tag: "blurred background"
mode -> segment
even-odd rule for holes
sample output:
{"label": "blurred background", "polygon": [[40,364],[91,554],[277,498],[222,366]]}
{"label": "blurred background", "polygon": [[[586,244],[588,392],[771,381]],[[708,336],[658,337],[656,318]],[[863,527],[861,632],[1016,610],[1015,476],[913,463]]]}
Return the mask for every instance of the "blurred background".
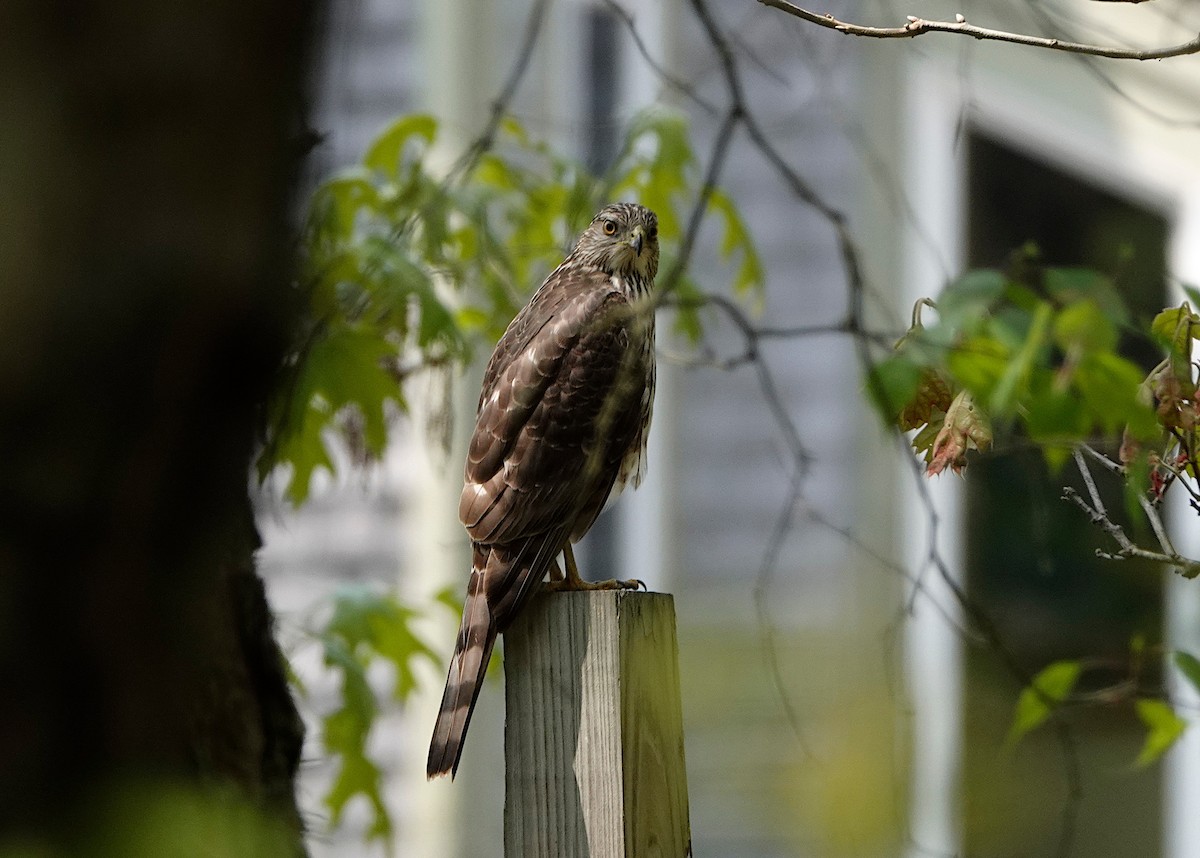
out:
{"label": "blurred background", "polygon": [[[1092,708],[1072,719],[1074,755],[1047,729],[1010,748],[1005,741],[1020,685],[1004,665],[1012,657],[1030,674],[1059,658],[1128,659],[1132,637],[1187,648],[1199,637],[1196,587],[1152,567],[1097,560],[1098,532],[1058,498],[1063,480],[1027,450],[1000,451],[973,464],[965,481],[949,475],[921,486],[905,452],[867,407],[854,340],[841,330],[852,296],[831,220],[800,200],[745,134],[735,135],[720,183],[741,209],[767,277],[761,306],[746,308],[758,324],[793,332],[757,342],[776,388],[764,391],[756,363],[733,361],[747,345],[727,316],[711,315],[699,346],[660,333],[659,384],[647,484],[605,515],[581,545],[580,566],[589,577],[637,577],[676,596],[694,854],[752,858],[804,856],[1016,856],[1060,854],[1067,827],[1072,855],[1184,857],[1199,854],[1200,750],[1187,737],[1159,767],[1132,768],[1145,731],[1127,714]],[[1122,268],[1121,288],[1141,318],[1175,299],[1179,281],[1200,282],[1200,67],[1194,57],[1145,64],[1107,60],[937,34],[901,41],[852,39],[753,2],[710,0],[711,13],[740,66],[747,104],[774,147],[830,209],[843,212],[864,264],[868,317],[878,330],[900,336],[913,303],[969,267],[1001,265],[1023,243],[1036,241],[1048,263]],[[309,500],[295,509],[270,479],[259,494],[260,563],[285,647],[306,690],[302,706],[310,727],[302,791],[314,855],[501,856],[503,793],[503,690],[498,682],[484,689],[457,780],[426,783],[423,763],[457,619],[435,596],[465,587],[467,539],[455,520],[464,448],[480,366],[460,377],[416,376],[407,382],[411,413],[395,420],[384,459],[363,467],[334,443],[338,477],[318,471]],[[686,114],[693,150],[706,160],[729,99],[720,59],[690,3],[574,0],[345,0],[330,5],[318,56],[310,123],[321,137],[308,166],[310,184],[359,160],[372,139],[400,113],[429,112],[441,121],[440,153],[449,164],[482,129],[536,19],[541,23],[509,110],[533,136],[603,172],[637,111],[658,104]],[[336,770],[319,762],[321,720],[340,692],[307,629],[346,583],[394,589],[420,614],[413,626],[443,664],[419,663],[419,689],[402,710],[388,707],[372,729],[369,754],[383,770],[395,831],[385,842],[364,839],[371,809],[354,799],[332,833],[321,800]],[[1184,42],[1200,31],[1200,8],[1185,0],[1132,4],[1066,0],[837,2],[814,11],[887,27],[913,15],[1103,44],[1158,46]],[[964,617],[937,565],[991,620],[1007,652],[958,631]],[[704,289],[727,294],[715,232],[705,227],[691,269]],[[430,426],[452,414],[448,443]],[[1193,534],[1179,533],[1180,550],[1200,547]]]}

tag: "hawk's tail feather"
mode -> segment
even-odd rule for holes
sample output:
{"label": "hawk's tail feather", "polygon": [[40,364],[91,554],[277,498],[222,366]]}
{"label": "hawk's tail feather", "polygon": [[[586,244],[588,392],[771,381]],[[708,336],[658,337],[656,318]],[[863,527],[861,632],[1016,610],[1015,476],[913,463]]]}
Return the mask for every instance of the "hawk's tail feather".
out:
{"label": "hawk's tail feather", "polygon": [[430,779],[447,773],[456,774],[465,738],[497,636],[507,628],[523,606],[537,590],[537,585],[565,541],[565,533],[560,530],[505,546],[474,544],[473,561],[462,618],[432,739],[427,764],[427,775]]}
{"label": "hawk's tail feather", "polygon": [[467,730],[483,681],[497,633],[487,602],[483,584],[483,570],[477,568],[472,570],[460,628],[431,742],[427,764],[427,775],[430,779],[449,773],[453,779],[457,771]]}

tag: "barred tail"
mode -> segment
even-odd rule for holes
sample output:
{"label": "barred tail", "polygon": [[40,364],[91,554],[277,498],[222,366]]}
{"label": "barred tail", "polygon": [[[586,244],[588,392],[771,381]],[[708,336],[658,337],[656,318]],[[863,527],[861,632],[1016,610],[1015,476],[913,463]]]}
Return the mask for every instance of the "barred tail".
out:
{"label": "barred tail", "polygon": [[427,776],[431,779],[449,773],[454,777],[458,768],[466,733],[481,687],[498,631],[486,602],[483,570],[475,567],[471,574],[462,618],[430,747],[427,765]]}

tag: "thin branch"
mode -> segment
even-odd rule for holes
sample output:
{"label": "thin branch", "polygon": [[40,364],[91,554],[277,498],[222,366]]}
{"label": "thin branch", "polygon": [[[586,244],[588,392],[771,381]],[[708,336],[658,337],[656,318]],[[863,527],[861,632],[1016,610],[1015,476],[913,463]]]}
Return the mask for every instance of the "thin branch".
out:
{"label": "thin branch", "polygon": [[1072,454],[1087,489],[1093,508],[1102,516],[1107,517],[1107,512],[1104,505],[1094,480],[1081,451],[1077,448]]}
{"label": "thin branch", "polygon": [[765,660],[787,721],[798,744],[806,756],[815,763],[821,763],[806,737],[801,721],[784,683],[775,640],[775,627],[770,617],[769,604],[769,593],[777,561],[790,529],[795,506],[802,495],[803,476],[800,470],[795,469],[790,480],[788,497],[774,526],[756,576],[753,596]]}
{"label": "thin branch", "polygon": [[1173,551],[1154,551],[1137,546],[1128,536],[1122,527],[1111,520],[1107,515],[1093,507],[1071,487],[1064,487],[1062,499],[1072,502],[1081,509],[1091,522],[1106,532],[1119,547],[1116,552],[1106,552],[1097,548],[1097,555],[1106,559],[1140,559],[1165,564],[1171,567],[1185,578],[1194,578],[1200,575],[1200,562],[1184,557]]}
{"label": "thin branch", "polygon": [[741,307],[728,297],[716,293],[704,292],[697,295],[680,296],[672,295],[662,300],[662,306],[695,309],[712,306],[727,314],[737,327],[748,336],[756,340],[779,339],[797,339],[811,336],[832,335],[851,335],[866,339],[876,344],[890,348],[903,333],[894,331],[870,331],[854,330],[848,321],[777,327],[753,325]]}
{"label": "thin branch", "polygon": [[[1196,119],[1169,115],[1154,108],[1143,99],[1133,96],[1114,80],[1094,57],[1077,53],[1073,58],[1081,63],[1083,68],[1103,86],[1117,97],[1148,117],[1166,126],[1178,128],[1193,128],[1200,124]],[[1052,16],[1036,2],[1030,2],[1026,7],[1028,12],[1039,21],[1044,30],[1052,33],[1060,28]],[[1060,17],[1064,10],[1056,7],[1055,12]],[[1183,26],[1182,22],[1175,21],[1176,26]]]}
{"label": "thin branch", "polygon": [[774,378],[761,353],[759,346],[759,333],[743,310],[730,299],[715,294],[708,294],[703,297],[707,302],[721,309],[740,332],[745,342],[745,352],[733,359],[737,364],[748,363],[753,364],[758,377],[760,389],[778,427],[784,436],[797,471],[803,476],[811,464],[812,455],[807,449],[791,416],[788,411]]}
{"label": "thin branch", "polygon": [[517,58],[500,92],[492,103],[489,118],[483,129],[450,170],[447,178],[448,182],[459,181],[471,173],[480,158],[491,149],[500,126],[529,66],[549,5],[549,0],[536,0],[529,13],[522,41],[517,53]]}
{"label": "thin branch", "polygon": [[805,517],[839,536],[848,544],[859,550],[878,564],[880,568],[897,576],[912,586],[913,595],[919,594],[925,598],[941,616],[948,626],[954,629],[966,640],[976,644],[986,644],[987,641],[982,634],[964,624],[959,617],[952,615],[949,608],[939,602],[921,577],[913,574],[894,560],[877,551],[855,535],[849,528],[838,525],[828,519],[815,509],[810,507],[805,512]]}
{"label": "thin branch", "polygon": [[1125,471],[1124,467],[1120,464],[1087,444],[1082,444],[1077,449],[1111,472],[1120,475],[1124,475]]}
{"label": "thin branch", "polygon": [[1170,478],[1166,483],[1162,492],[1160,492],[1160,497],[1164,494],[1168,485],[1175,484],[1182,486],[1186,492],[1190,495],[1193,501],[1200,501],[1200,487],[1193,485],[1195,477],[1189,478],[1190,475],[1183,471],[1160,459],[1157,465],[1169,474]]}
{"label": "thin branch", "polygon": [[932,21],[909,15],[906,24],[898,27],[874,27],[855,24],[839,20],[831,15],[814,13],[784,0],[757,0],[762,4],[809,22],[848,35],[881,39],[914,38],[928,32],[942,32],[963,35],[977,39],[1003,42],[1077,54],[1115,59],[1144,60],[1163,59],[1200,53],[1200,35],[1185,43],[1169,47],[1143,50],[1086,44],[1051,38],[1009,32],[971,25],[961,14],[953,21]]}
{"label": "thin branch", "polygon": [[699,230],[726,158],[728,150],[742,110],[735,104],[726,114],[721,124],[710,155],[708,167],[696,202],[692,209],[680,246],[678,255],[669,271],[664,276],[661,287],[657,290],[656,301],[660,306],[664,298],[673,292],[688,264],[698,236]]}
{"label": "thin branch", "polygon": [[624,23],[633,41],[635,47],[643,59],[663,82],[685,96],[711,116],[716,116],[720,112],[717,106],[699,94],[694,87],[680,78],[669,73],[651,54],[636,27],[633,16],[615,0],[605,0],[605,6]]}
{"label": "thin branch", "polygon": [[1139,504],[1145,513],[1161,549],[1157,552],[1139,547],[1128,537],[1123,528],[1110,520],[1098,493],[1085,459],[1085,455],[1115,473],[1124,475],[1124,467],[1087,445],[1081,445],[1074,451],[1074,458],[1087,488],[1091,501],[1090,505],[1069,487],[1064,488],[1064,498],[1078,505],[1092,523],[1103,529],[1120,546],[1115,555],[1101,552],[1102,556],[1114,558],[1137,558],[1170,565],[1186,578],[1193,578],[1200,574],[1200,562],[1184,557],[1175,549],[1163,523],[1159,509],[1143,494],[1139,495]]}
{"label": "thin branch", "polygon": [[1132,556],[1138,549],[1125,533],[1122,527],[1109,519],[1103,507],[1097,508],[1092,506],[1072,487],[1063,487],[1062,499],[1072,502],[1081,509],[1092,523],[1106,532],[1119,546],[1121,556]]}
{"label": "thin branch", "polygon": [[1167,533],[1158,510],[1143,493],[1139,493],[1139,502],[1149,521],[1161,548],[1167,555],[1178,555]]}

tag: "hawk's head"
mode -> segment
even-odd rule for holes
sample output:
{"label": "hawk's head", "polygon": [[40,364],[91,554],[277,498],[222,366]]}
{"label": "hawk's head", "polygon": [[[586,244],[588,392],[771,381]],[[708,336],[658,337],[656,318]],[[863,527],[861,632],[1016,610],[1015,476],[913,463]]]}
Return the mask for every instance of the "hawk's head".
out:
{"label": "hawk's head", "polygon": [[598,213],[579,239],[571,256],[584,263],[598,267],[610,275],[634,276],[648,285],[657,272],[659,254],[657,217],[654,212],[640,205],[631,203],[618,203],[607,206]]}

